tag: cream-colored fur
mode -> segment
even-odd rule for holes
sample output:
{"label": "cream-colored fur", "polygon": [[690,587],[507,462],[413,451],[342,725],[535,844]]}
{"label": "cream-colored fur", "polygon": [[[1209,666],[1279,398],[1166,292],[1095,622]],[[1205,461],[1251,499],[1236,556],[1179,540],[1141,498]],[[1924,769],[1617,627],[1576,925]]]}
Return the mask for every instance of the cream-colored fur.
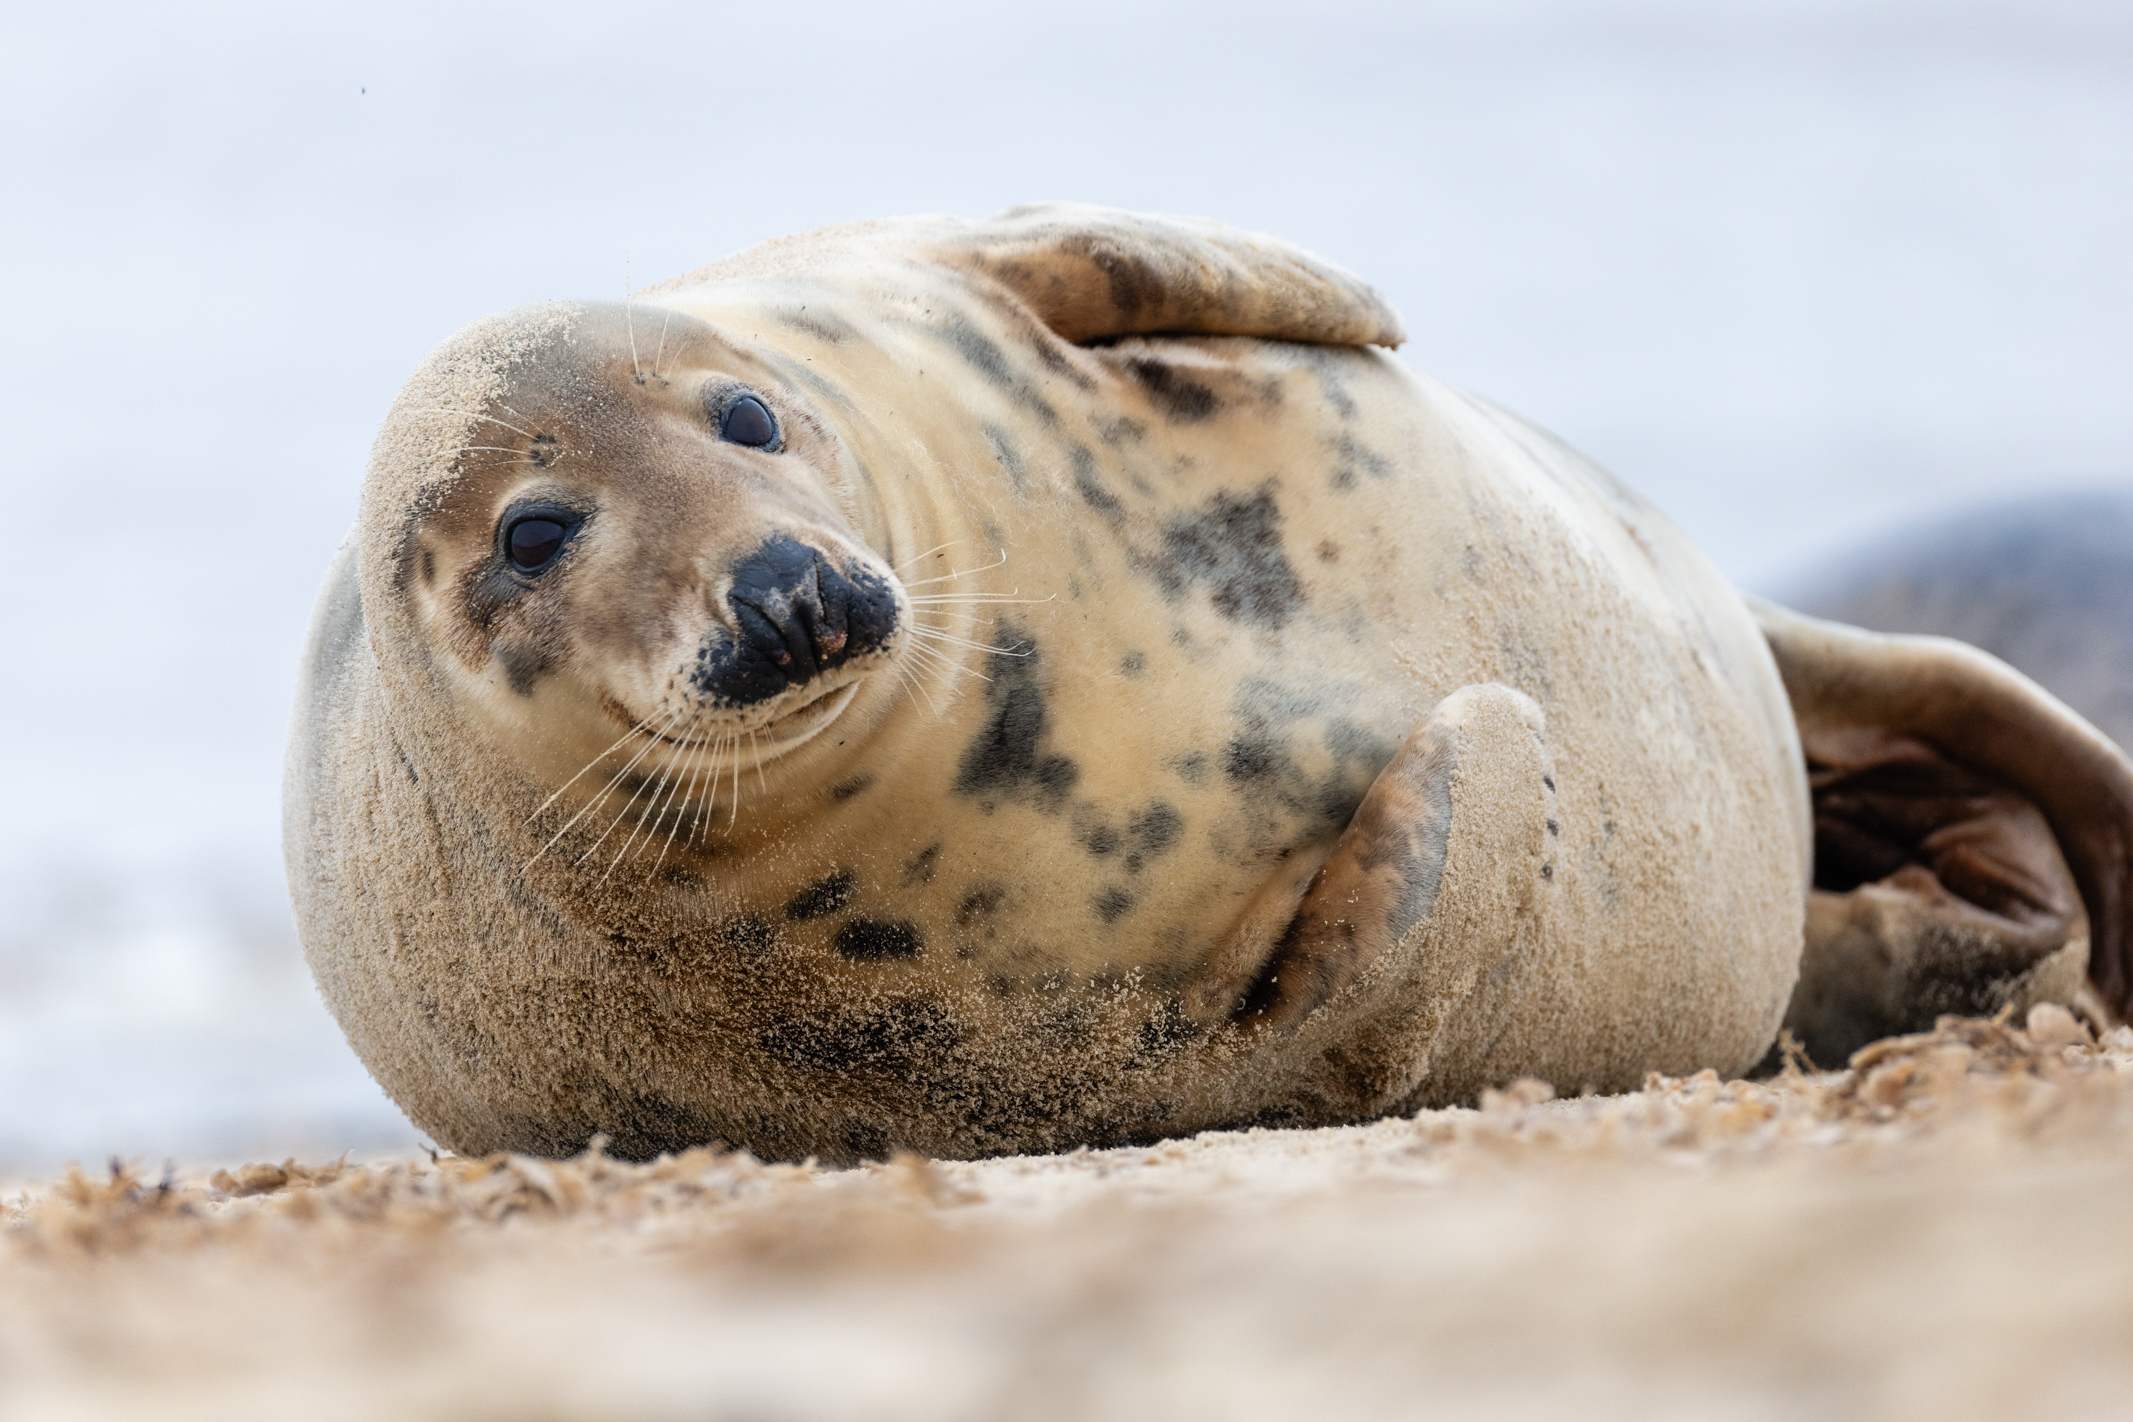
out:
{"label": "cream-colored fur", "polygon": [[[422,1127],[456,1149],[568,1153],[599,1133],[633,1156],[717,1138],[770,1156],[973,1155],[1137,1139],[1238,1122],[1326,1123],[1455,1099],[1517,1076],[1621,1089],[1651,1071],[1744,1070],[1766,1050],[1793,990],[1812,850],[1809,805],[1792,714],[1763,636],[1741,600],[1666,521],[1607,475],[1518,419],[1351,342],[1398,340],[1398,320],[1360,281],[1281,244],[1205,224],[1068,207],[863,225],[784,241],[665,285],[629,308],[553,305],[493,317],[445,343],[412,378],[378,436],[356,530],[321,596],[292,740],[287,808],[291,891],[320,988],[371,1071]],[[733,567],[765,538],[789,535],[893,591],[897,634],[869,658],[756,706],[719,704],[690,678],[733,625]],[[569,559],[538,581],[498,572],[500,513],[533,493],[591,510]],[[736,449],[702,414],[725,389],[754,390],[781,421],[776,448]],[[1344,831],[1359,806],[1420,805],[1436,794],[1448,811],[1383,854]],[[1370,938],[1400,903],[1427,907],[1394,941]],[[1363,898],[1347,919],[1332,882]]]}

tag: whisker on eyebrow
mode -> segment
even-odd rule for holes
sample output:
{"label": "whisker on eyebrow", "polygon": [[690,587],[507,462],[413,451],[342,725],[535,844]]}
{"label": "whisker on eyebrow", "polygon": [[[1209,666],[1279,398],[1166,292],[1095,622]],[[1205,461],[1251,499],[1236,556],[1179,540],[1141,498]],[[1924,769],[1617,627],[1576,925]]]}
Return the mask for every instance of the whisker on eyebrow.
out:
{"label": "whisker on eyebrow", "polygon": [[476,411],[464,410],[448,407],[429,407],[414,413],[431,413],[457,415],[495,423],[528,439],[539,438],[535,434],[492,415]]}
{"label": "whisker on eyebrow", "polygon": [[953,580],[966,576],[990,570],[1004,565],[1008,559],[1004,550],[994,563],[922,580],[906,581],[904,585],[908,588],[925,586],[934,583]]}
{"label": "whisker on eyebrow", "polygon": [[632,376],[639,375],[641,366],[634,337],[633,302],[629,272],[629,257],[625,253],[625,312],[632,358]]}
{"label": "whisker on eyebrow", "polygon": [[662,323],[660,341],[655,356],[653,367],[653,374],[657,376],[660,372],[664,346],[673,311],[669,307]]}
{"label": "whisker on eyebrow", "polygon": [[522,462],[530,457],[524,451],[506,447],[482,446],[460,446],[452,448],[433,451],[428,457],[437,458],[449,455],[470,452],[496,452],[520,455]]}

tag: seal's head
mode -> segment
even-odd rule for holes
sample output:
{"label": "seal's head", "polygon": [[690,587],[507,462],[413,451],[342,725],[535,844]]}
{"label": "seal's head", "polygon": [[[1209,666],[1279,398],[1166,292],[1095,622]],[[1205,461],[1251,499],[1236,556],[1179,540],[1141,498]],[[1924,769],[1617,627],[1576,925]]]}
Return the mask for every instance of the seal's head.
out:
{"label": "seal's head", "polygon": [[874,515],[844,443],[760,358],[704,321],[654,308],[576,305],[525,309],[480,324],[435,354],[398,403],[374,458],[364,514],[376,556],[367,557],[365,606],[407,625],[388,645],[418,649],[414,673],[455,719],[553,789],[633,732],[654,737],[648,771],[722,742],[749,749],[765,765],[794,754],[850,708],[868,674],[890,663],[909,633],[908,602],[892,572],[870,552],[861,529]]}

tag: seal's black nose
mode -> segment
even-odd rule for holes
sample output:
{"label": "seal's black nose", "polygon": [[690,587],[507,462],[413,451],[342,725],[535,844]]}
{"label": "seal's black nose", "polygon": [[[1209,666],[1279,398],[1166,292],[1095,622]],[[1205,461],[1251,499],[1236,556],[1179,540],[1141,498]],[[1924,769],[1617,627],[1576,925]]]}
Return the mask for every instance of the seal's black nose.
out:
{"label": "seal's black nose", "polygon": [[734,565],[728,603],[738,628],[737,637],[717,636],[700,649],[692,679],[699,690],[721,701],[742,706],[760,702],[881,648],[895,629],[895,604],[888,580],[862,564],[846,575],[814,548],[779,533]]}

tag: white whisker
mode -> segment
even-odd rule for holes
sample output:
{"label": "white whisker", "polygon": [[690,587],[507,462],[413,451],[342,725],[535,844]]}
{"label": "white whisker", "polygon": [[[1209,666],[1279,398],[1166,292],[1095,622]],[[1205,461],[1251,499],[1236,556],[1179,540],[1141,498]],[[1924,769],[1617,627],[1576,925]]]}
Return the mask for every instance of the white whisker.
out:
{"label": "white whisker", "polygon": [[660,342],[654,357],[653,372],[655,376],[660,373],[664,347],[673,312],[669,307],[662,323]]}
{"label": "white whisker", "polygon": [[1026,656],[1033,655],[1033,650],[1026,647],[1002,647],[976,641],[947,631],[941,628],[914,623],[910,627],[912,634],[929,640],[966,647],[974,650],[997,655]]}
{"label": "white whisker", "polygon": [[469,452],[499,452],[519,455],[523,461],[527,456],[525,451],[509,447],[479,446],[460,446],[455,448],[433,451],[429,457],[434,458]]}
{"label": "white whisker", "polygon": [[[612,833],[630,813],[632,808],[648,788],[653,788],[653,797],[656,801],[659,790],[665,784],[665,774],[662,770],[652,778],[641,781],[637,787],[612,818],[609,825],[580,858],[577,862],[581,864],[594,855]],[[627,839],[623,849],[628,847]]]}
{"label": "white whisker", "polygon": [[560,787],[527,818],[529,823],[544,812],[574,784],[602,760],[626,743],[631,737],[645,730],[651,718],[645,718],[597,755],[582,769]]}
{"label": "white whisker", "polygon": [[764,774],[760,749],[755,729],[750,728],[748,733],[751,750],[758,776],[760,790],[767,794],[767,780]]}
{"label": "white whisker", "polygon": [[[685,754],[681,765],[674,770],[664,806],[659,804],[656,796],[646,840],[649,845],[651,836],[656,835],[658,826],[674,809],[676,796],[681,792],[686,768],[692,756]],[[663,849],[651,872],[655,873],[664,857]],[[627,841],[624,846],[625,852],[629,846]]]}
{"label": "white whisker", "polygon": [[[660,737],[680,719],[678,714],[662,725],[660,731],[652,733],[645,745],[612,777],[603,790],[576,813],[522,866],[522,873],[550,849],[596,806],[604,802],[621,780],[660,741]],[[642,732],[646,722],[640,722],[638,726],[598,756],[553,795],[535,812],[536,816],[586,773],[633,735]]]}
{"label": "white whisker", "polygon": [[640,365],[634,334],[633,305],[630,282],[628,253],[625,257],[625,313],[632,358],[632,373],[633,377],[639,373]]}
{"label": "white whisker", "polygon": [[672,847],[683,822],[684,813],[693,801],[698,774],[706,749],[705,745],[699,744],[689,761],[686,771],[686,787],[681,790],[678,801],[670,802],[674,817],[665,842],[650,872],[655,876]]}
{"label": "white whisker", "polygon": [[555,836],[535,854],[536,859],[565,835],[581,820],[595,808],[605,803],[620,783],[644,756],[659,744],[665,732],[678,722],[680,717],[678,713],[666,721],[637,752],[607,783],[600,793],[591,799],[558,830]]}
{"label": "white whisker", "polygon": [[415,412],[458,415],[474,419],[495,423],[528,439],[537,438],[533,433],[492,415],[474,411],[445,407],[434,407]]}
{"label": "white whisker", "polygon": [[1057,594],[1042,598],[1024,598],[1010,594],[988,593],[951,593],[947,594],[931,594],[907,597],[907,601],[915,605],[998,604],[1004,603],[1025,604],[1041,604],[1056,600]]}
{"label": "white whisker", "polygon": [[940,708],[915,671],[909,666],[900,661],[894,664],[894,669],[911,689],[926,701],[937,719],[940,715]]}
{"label": "white whisker", "polygon": [[[645,816],[640,815],[614,858],[597,882],[604,883],[627,854],[640,834],[645,831],[647,822]],[[656,833],[657,810],[661,794],[667,790],[670,778],[668,771],[662,767],[655,778],[653,792],[647,808],[652,812],[650,823]],[[633,795],[631,805],[636,800]],[[626,804],[625,814],[629,808]]]}
{"label": "white whisker", "polygon": [[960,571],[927,579],[904,582],[907,588],[924,586],[943,581],[950,581],[1003,566],[1007,559],[1004,550],[994,563],[975,568]]}
{"label": "white whisker", "polygon": [[733,800],[729,822],[729,832],[737,823],[740,794],[740,759],[738,753],[739,736],[737,731],[733,738],[734,745],[733,764]]}
{"label": "white whisker", "polygon": [[903,568],[911,566],[950,548],[958,546],[968,540],[954,540],[937,546],[923,553],[907,559],[893,566],[894,570],[900,572]]}

